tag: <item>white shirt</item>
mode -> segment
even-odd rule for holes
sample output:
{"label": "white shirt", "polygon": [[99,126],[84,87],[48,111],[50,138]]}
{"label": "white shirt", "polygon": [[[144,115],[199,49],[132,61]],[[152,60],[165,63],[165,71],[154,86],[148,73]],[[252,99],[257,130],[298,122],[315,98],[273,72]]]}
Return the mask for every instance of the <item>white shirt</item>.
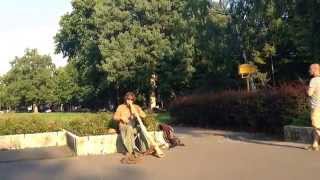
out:
{"label": "white shirt", "polygon": [[317,77],[312,78],[309,84],[308,94],[311,98],[310,99],[311,107],[314,108],[320,108],[320,77],[317,76]]}

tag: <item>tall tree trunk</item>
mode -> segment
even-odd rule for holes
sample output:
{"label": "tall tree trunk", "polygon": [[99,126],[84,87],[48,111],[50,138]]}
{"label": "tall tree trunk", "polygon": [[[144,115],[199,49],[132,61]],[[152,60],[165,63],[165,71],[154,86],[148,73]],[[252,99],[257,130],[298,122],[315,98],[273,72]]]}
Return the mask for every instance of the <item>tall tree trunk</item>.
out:
{"label": "tall tree trunk", "polygon": [[116,85],[116,93],[117,103],[117,107],[120,103],[120,98],[121,100],[119,90],[119,85]]}
{"label": "tall tree trunk", "polygon": [[156,96],[154,91],[153,90],[150,94],[149,101],[149,106],[150,110],[153,110],[153,108],[156,108]]}
{"label": "tall tree trunk", "polygon": [[271,67],[272,79],[272,83],[274,87],[275,85],[275,76],[274,63],[271,55]]}
{"label": "tall tree trunk", "polygon": [[60,111],[63,112],[64,112],[64,106],[63,102],[60,106]]}
{"label": "tall tree trunk", "polygon": [[33,106],[33,113],[38,113],[38,108],[37,104],[34,103]]}
{"label": "tall tree trunk", "polygon": [[153,108],[156,108],[156,94],[157,82],[157,78],[156,74],[152,74],[151,78],[150,79],[150,83],[151,91],[149,97],[149,107],[152,112]]}

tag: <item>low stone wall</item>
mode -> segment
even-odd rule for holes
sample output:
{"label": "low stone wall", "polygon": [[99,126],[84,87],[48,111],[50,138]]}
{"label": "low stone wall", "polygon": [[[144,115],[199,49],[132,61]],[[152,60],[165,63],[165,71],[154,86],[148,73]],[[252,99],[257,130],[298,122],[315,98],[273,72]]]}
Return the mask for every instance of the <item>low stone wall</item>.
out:
{"label": "low stone wall", "polygon": [[288,125],[289,126],[284,126],[284,137],[286,141],[298,142],[303,143],[308,143],[308,144],[312,143],[313,139],[313,128],[311,127],[303,127]]}
{"label": "low stone wall", "polygon": [[34,148],[44,147],[61,146],[65,146],[66,144],[66,140],[65,131],[59,131],[57,132],[36,133],[34,134],[26,134],[10,135],[0,136],[0,149],[15,149]]}
{"label": "low stone wall", "polygon": [[[0,150],[22,149],[29,148],[51,147],[54,146],[64,146],[68,145],[78,156],[89,155],[97,155],[110,154],[118,152],[124,152],[125,150],[120,137],[117,133],[105,135],[92,136],[88,136],[80,137],[68,131],[64,130],[63,131],[55,132],[40,133],[30,134],[10,135],[0,136]],[[155,132],[149,132],[156,142],[160,145],[165,145],[166,148],[169,145],[164,140],[162,131],[157,131]]]}
{"label": "low stone wall", "polygon": [[[93,136],[88,136],[80,137],[70,132],[66,132],[67,139],[67,143],[69,147],[73,150],[74,150],[75,154],[79,156],[92,155],[97,155],[110,154],[120,152],[124,152],[125,150],[121,140],[120,135],[116,134],[103,135]],[[163,137],[163,132],[158,131],[160,132],[149,132],[153,137],[158,144],[168,146]]]}
{"label": "low stone wall", "polygon": [[68,146],[74,151],[76,155],[80,156],[87,155],[92,155],[109,154],[117,152],[121,152],[122,148],[123,149],[121,146],[120,140],[117,135],[118,134],[101,135],[95,136],[88,136],[80,137],[70,132],[66,132],[67,142]]}

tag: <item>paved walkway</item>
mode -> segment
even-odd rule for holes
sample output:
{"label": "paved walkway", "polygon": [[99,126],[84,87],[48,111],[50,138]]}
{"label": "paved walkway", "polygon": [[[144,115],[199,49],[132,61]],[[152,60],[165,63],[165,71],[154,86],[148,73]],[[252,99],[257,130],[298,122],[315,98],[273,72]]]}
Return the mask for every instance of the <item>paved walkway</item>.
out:
{"label": "paved walkway", "polygon": [[[142,180],[146,179],[159,180],[167,179],[202,180],[298,180],[317,179],[316,175],[320,169],[320,152],[311,152],[301,149],[306,145],[300,144],[279,142],[267,139],[262,136],[254,136],[243,133],[238,133],[190,128],[177,128],[178,134],[187,145],[186,147],[178,147],[167,151],[165,159],[158,159],[150,156],[145,158],[140,164],[134,165],[122,165],[119,161],[123,155],[117,154],[102,156],[73,157],[67,149],[62,150],[46,149],[46,153],[42,153],[42,158],[38,158],[35,154],[28,154],[29,158],[20,158],[27,154],[21,152],[17,152],[21,155],[14,160],[14,152],[0,152],[0,172],[0,180],[57,179],[102,180],[106,179],[119,180],[133,179]],[[41,154],[41,150],[33,152]]]}

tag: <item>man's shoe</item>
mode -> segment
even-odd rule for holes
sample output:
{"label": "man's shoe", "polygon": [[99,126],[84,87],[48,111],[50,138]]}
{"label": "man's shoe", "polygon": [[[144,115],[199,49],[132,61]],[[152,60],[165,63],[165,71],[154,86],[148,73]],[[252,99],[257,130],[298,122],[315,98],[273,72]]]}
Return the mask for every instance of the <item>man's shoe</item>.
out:
{"label": "man's shoe", "polygon": [[152,155],[154,152],[155,154],[155,152],[154,148],[150,148],[146,150],[143,154],[144,155]]}
{"label": "man's shoe", "polygon": [[154,152],[153,155],[159,158],[162,158],[166,156],[162,153],[163,154],[161,154]]}
{"label": "man's shoe", "polygon": [[130,154],[126,154],[126,156],[121,159],[120,162],[123,164],[135,164],[141,161],[142,159],[138,157],[134,156],[136,155]]}
{"label": "man's shoe", "polygon": [[128,157],[124,157],[119,161],[123,164],[135,164],[138,163],[134,160],[130,160]]}
{"label": "man's shoe", "polygon": [[143,154],[136,152],[135,152],[133,156],[134,156],[135,161],[138,162],[142,161]]}

